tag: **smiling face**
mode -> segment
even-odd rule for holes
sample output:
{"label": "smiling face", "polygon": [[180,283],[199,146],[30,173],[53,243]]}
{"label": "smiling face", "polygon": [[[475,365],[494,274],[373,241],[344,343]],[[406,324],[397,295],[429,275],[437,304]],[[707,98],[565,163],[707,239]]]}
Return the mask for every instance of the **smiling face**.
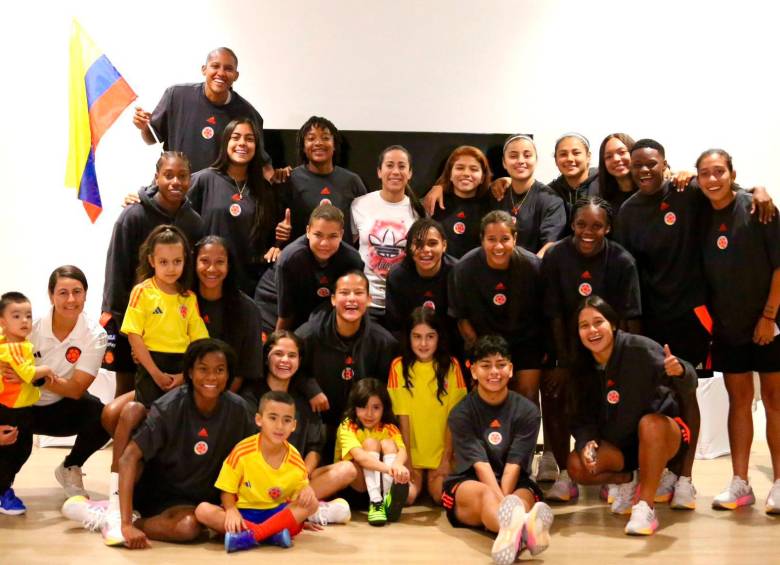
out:
{"label": "smiling face", "polygon": [[298,370],[300,361],[299,352],[297,345],[292,339],[284,337],[278,340],[271,348],[268,354],[268,368],[270,373],[275,377],[282,380],[288,380],[292,378]]}
{"label": "smiling face", "polygon": [[148,259],[151,266],[154,271],[154,277],[159,287],[165,291],[170,293],[175,291],[176,283],[182,275],[184,266],[184,246],[180,243],[165,244],[159,243],[155,245],[152,253]]}
{"label": "smiling face", "polygon": [[224,353],[220,351],[213,351],[205,354],[196,360],[190,371],[189,375],[191,379],[194,394],[205,400],[213,401],[225,390],[229,375],[228,363]]}
{"label": "smiling face", "polygon": [[603,158],[608,173],[616,178],[622,178],[630,174],[631,155],[626,145],[619,138],[613,137],[605,144]]}
{"label": "smiling face", "polygon": [[430,228],[427,232],[424,237],[422,242],[413,244],[411,248],[412,254],[412,260],[414,261],[418,274],[423,277],[429,277],[438,273],[441,267],[442,258],[446,251],[447,246],[441,234],[437,229]]}
{"label": "smiling face", "polygon": [[343,227],[340,223],[320,218],[317,218],[306,227],[306,233],[309,243],[309,248],[319,263],[326,263],[338,250],[342,240],[344,231]]}
{"label": "smiling face", "polygon": [[304,154],[309,162],[315,165],[332,164],[335,150],[335,141],[333,136],[328,128],[322,128],[318,126],[312,126],[306,133],[304,137],[303,144]]}
{"label": "smiling face", "polygon": [[590,351],[599,362],[609,358],[614,344],[614,329],[604,315],[597,309],[590,307],[586,307],[580,313],[578,319],[578,330],[580,339],[584,347]]}
{"label": "smiling face", "polygon": [[513,252],[516,244],[516,234],[513,234],[511,228],[506,223],[498,222],[486,224],[481,244],[486,256],[488,266],[494,269],[508,269]]}
{"label": "smiling face", "polygon": [[367,283],[365,279],[356,274],[348,274],[337,279],[333,295],[331,297],[331,303],[335,310],[336,316],[346,323],[359,323],[365,313],[370,301]]}
{"label": "smiling face", "polygon": [[64,321],[75,322],[83,311],[86,298],[86,291],[81,282],[75,279],[61,277],[58,278],[53,291],[49,296],[56,317]]}
{"label": "smiling face", "polygon": [[16,302],[7,305],[0,319],[0,328],[2,328],[4,334],[9,341],[23,341],[30,333],[32,329],[32,308],[30,302]]}
{"label": "smiling face", "polygon": [[452,167],[450,178],[453,188],[454,193],[461,198],[470,198],[474,197],[483,179],[484,172],[478,160],[474,157],[470,155],[463,155],[457,158]]}
{"label": "smiling face", "polygon": [[710,201],[714,207],[719,209],[729,204],[734,196],[733,184],[736,177],[736,172],[730,170],[727,158],[723,155],[715,152],[706,155],[699,160],[697,168],[697,179],[703,193]]}
{"label": "smiling face", "polygon": [[602,208],[594,205],[586,205],[578,209],[572,223],[573,233],[573,241],[578,252],[582,255],[588,257],[596,254],[603,248],[605,236],[610,230],[607,219],[606,211]]}
{"label": "smiling face", "polygon": [[426,324],[417,324],[410,330],[410,342],[412,350],[417,360],[421,362],[428,362],[432,360],[436,352],[438,345],[438,332]]}
{"label": "smiling face", "polygon": [[210,56],[206,64],[202,66],[202,74],[205,79],[205,88],[206,96],[211,100],[216,102],[223,103],[227,98],[232,85],[239,75],[236,62],[232,55],[224,51],[215,51]]}
{"label": "smiling face", "polygon": [[537,157],[536,150],[532,142],[526,139],[519,138],[508,144],[504,152],[503,159],[503,165],[513,180],[521,181],[525,182],[532,178],[534,174],[537,162]]}
{"label": "smiling face", "polygon": [[256,149],[256,139],[252,127],[246,123],[238,123],[231,134],[228,142],[227,151],[228,157],[231,163],[238,165],[248,165],[254,156]]}
{"label": "smiling face", "polygon": [[199,250],[196,260],[196,271],[201,288],[214,289],[221,288],[228,273],[228,254],[226,249],[221,245],[215,243],[211,243],[202,246]]}
{"label": "smiling face", "polygon": [[495,393],[500,392],[506,389],[513,374],[513,366],[510,360],[500,354],[495,353],[476,360],[470,367],[472,378],[476,381],[479,388],[483,391],[489,393]]}
{"label": "smiling face", "polygon": [[396,148],[385,153],[380,167],[377,171],[377,175],[382,184],[382,190],[393,195],[398,195],[403,194],[407,185],[412,177],[412,171],[408,155],[403,151]]}
{"label": "smiling face", "polygon": [[257,414],[255,420],[257,425],[261,430],[262,440],[267,441],[275,445],[280,445],[285,442],[296,428],[295,410],[295,406],[290,404],[273,400],[269,400],[264,403],[261,413]]}
{"label": "smiling face", "polygon": [[645,147],[631,152],[631,172],[634,182],[642,193],[647,194],[654,194],[660,189],[664,181],[664,172],[667,165],[665,160],[658,150],[653,148]]}
{"label": "smiling face", "polygon": [[181,159],[177,157],[172,157],[163,160],[157,173],[155,179],[156,184],[159,190],[160,197],[163,201],[164,207],[170,207],[177,208],[181,206],[189,189],[190,183],[190,170],[186,163]]}
{"label": "smiling face", "polygon": [[581,139],[574,137],[566,137],[559,142],[555,153],[556,164],[560,172],[566,179],[579,184],[580,180],[587,175],[590,158],[590,152]]}
{"label": "smiling face", "polygon": [[374,428],[381,423],[384,408],[381,400],[378,396],[373,395],[368,398],[365,406],[361,407],[355,407],[355,412],[359,421],[363,427],[370,430]]}

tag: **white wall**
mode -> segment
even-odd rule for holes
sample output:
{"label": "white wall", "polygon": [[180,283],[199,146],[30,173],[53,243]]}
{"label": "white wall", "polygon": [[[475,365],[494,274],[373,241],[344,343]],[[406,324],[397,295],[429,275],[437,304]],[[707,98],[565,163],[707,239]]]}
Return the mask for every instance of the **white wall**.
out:
{"label": "white wall", "polygon": [[326,115],[342,129],[495,132],[521,130],[536,133],[541,155],[538,177],[547,181],[557,173],[551,157],[553,140],[564,130],[581,130],[596,146],[609,131],[625,131],[636,137],[653,137],[665,144],[672,168],[690,167],[701,150],[718,145],[732,151],[741,181],[765,183],[780,198],[776,135],[780,121],[777,103],[778,11],[770,1],[692,2],[669,1],[615,2],[412,0],[377,1],[355,0],[254,2],[250,0],[212,0],[115,2],[86,0],[16,3],[4,6],[2,52],[0,187],[2,198],[0,291],[18,289],[32,296],[37,313],[44,309],[46,277],[55,266],[69,262],[83,267],[90,281],[89,313],[98,313],[106,245],[123,195],[150,181],[157,154],[143,145],[127,110],[102,140],[96,157],[105,212],[92,226],[72,192],[63,188],[67,135],[67,47],[71,16],[75,15],[139,95],[139,102],[150,111],[167,85],[200,79],[199,68],[208,50],[223,43],[238,51],[241,75],[235,88],[260,110],[268,128],[297,128],[310,114]]}

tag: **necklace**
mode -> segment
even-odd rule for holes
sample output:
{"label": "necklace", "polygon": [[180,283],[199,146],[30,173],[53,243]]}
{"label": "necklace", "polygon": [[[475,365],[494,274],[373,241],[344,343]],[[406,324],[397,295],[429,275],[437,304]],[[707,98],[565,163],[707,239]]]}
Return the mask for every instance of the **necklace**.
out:
{"label": "necklace", "polygon": [[237,194],[233,194],[231,198],[232,200],[237,202],[243,200],[243,195],[246,189],[248,183],[248,179],[244,181],[243,185],[239,186],[238,181],[234,179],[235,186],[238,191]]}
{"label": "necklace", "polygon": [[511,208],[512,208],[512,215],[517,217],[523,206],[527,200],[529,196],[535,185],[532,185],[527,191],[523,193],[522,197],[517,204],[515,203],[514,196],[514,190],[511,186],[509,187]]}

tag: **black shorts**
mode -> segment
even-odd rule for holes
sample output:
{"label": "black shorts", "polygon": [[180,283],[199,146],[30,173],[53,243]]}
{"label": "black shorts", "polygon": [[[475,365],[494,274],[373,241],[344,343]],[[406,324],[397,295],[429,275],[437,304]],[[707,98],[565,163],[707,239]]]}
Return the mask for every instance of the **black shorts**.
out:
{"label": "black shorts", "polygon": [[129,373],[135,373],[137,368],[135,362],[133,361],[131,347],[126,336],[120,332],[115,318],[112,317],[107,320],[103,326],[107,334],[107,344],[104,355],[102,364],[102,368],[111,371]]}
{"label": "black shorts", "polygon": [[[689,427],[682,418],[678,417],[670,417],[678,426],[681,432],[681,441],[678,450],[675,454],[667,463],[667,467],[673,466],[684,458],[690,446],[691,435]],[[638,439],[636,435],[634,440],[621,447],[617,447],[623,455],[624,463],[622,471],[636,471],[639,467],[638,457],[639,447]]]}
{"label": "black shorts", "polygon": [[543,341],[541,340],[527,341],[510,345],[510,352],[514,371],[525,370],[541,369],[547,356]]}
{"label": "black shorts", "polygon": [[[135,376],[135,401],[142,403],[148,409],[153,402],[165,394],[167,392],[160,388],[145,368],[139,364]],[[183,358],[183,354],[175,353],[150,352],[153,360],[159,369],[165,373],[174,374],[181,372],[181,363]]]}
{"label": "black shorts", "polygon": [[712,361],[714,370],[726,373],[741,373],[754,371],[759,372],[780,372],[780,335],[770,343],[762,346],[751,342],[736,346],[723,343],[716,340],[713,345]]}
{"label": "black shorts", "polygon": [[[441,503],[446,512],[448,520],[452,526],[456,528],[467,527],[472,527],[459,521],[456,515],[456,492],[461,484],[469,480],[477,480],[475,479],[465,479],[457,478],[444,481]],[[540,487],[527,474],[523,473],[517,481],[516,489],[524,489],[528,490],[533,494],[536,501],[543,501],[543,493]]]}
{"label": "black shorts", "polygon": [[[656,319],[648,318],[643,321],[644,331],[648,337],[662,345],[668,344],[674,355],[687,361],[697,370],[706,370],[710,369],[709,357],[712,338],[710,331],[705,327],[704,322],[695,311],[692,310],[677,318],[673,319]],[[699,307],[700,315],[707,319],[709,315],[704,307]]]}
{"label": "black shorts", "polygon": [[160,481],[155,472],[144,471],[134,488],[133,495],[133,508],[140,513],[142,517],[147,518],[158,515],[170,508],[178,506],[188,506],[195,507],[202,501],[198,500],[194,500],[181,494],[177,493],[166,492],[165,489],[160,488]]}

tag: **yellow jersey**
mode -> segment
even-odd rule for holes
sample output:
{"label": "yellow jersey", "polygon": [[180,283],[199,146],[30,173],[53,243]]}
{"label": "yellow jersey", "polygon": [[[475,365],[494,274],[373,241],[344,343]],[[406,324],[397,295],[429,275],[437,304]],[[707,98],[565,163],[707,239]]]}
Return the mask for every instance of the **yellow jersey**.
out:
{"label": "yellow jersey", "polygon": [[40,389],[31,384],[35,374],[35,366],[33,354],[33,344],[28,340],[21,342],[9,343],[4,335],[0,334],[0,361],[8,363],[23,382],[19,383],[11,383],[0,377],[0,404],[9,408],[22,408],[35,404],[40,398]]}
{"label": "yellow jersey", "polygon": [[343,460],[349,461],[353,459],[349,452],[354,448],[361,448],[364,441],[370,438],[379,441],[386,439],[392,439],[399,450],[405,448],[402,436],[399,428],[391,424],[380,424],[371,430],[362,428],[357,424],[346,418],[338,428],[337,433],[334,457],[334,463]]}

